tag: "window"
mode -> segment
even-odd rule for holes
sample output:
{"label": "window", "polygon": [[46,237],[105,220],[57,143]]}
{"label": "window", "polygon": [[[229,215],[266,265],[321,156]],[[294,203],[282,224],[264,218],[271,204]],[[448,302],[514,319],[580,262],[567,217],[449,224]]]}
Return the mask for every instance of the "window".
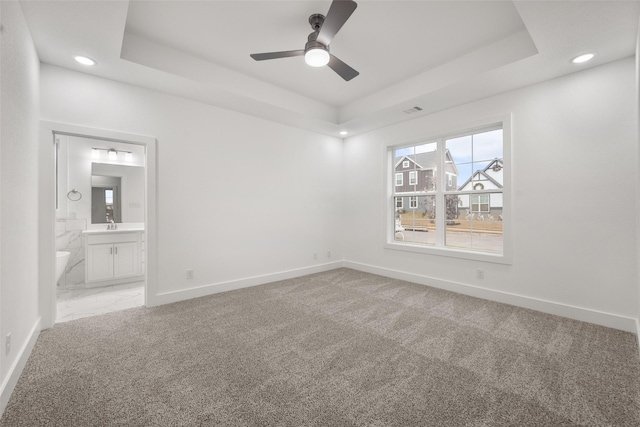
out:
{"label": "window", "polygon": [[409,168],[409,164],[410,162],[406,160],[404,162],[403,160],[402,166],[404,169]]}
{"label": "window", "polygon": [[489,194],[475,194],[471,196],[471,212],[490,212],[489,203]]}
{"label": "window", "polygon": [[396,173],[395,178],[395,185],[398,186],[402,186],[403,184],[403,173]]}
{"label": "window", "polygon": [[409,174],[409,185],[416,185],[417,183],[417,171],[410,171]]}
{"label": "window", "polygon": [[[389,165],[397,165],[401,158],[410,158],[418,170],[409,172],[409,183],[413,188],[398,188],[402,183],[402,176],[393,171],[390,177],[396,181],[390,195],[395,209],[388,214],[387,248],[396,249],[505,263],[510,263],[509,241],[504,238],[508,227],[507,205],[508,195],[509,163],[505,164],[509,150],[509,120],[465,132],[461,132],[411,145],[389,146]],[[410,211],[398,211],[399,195],[408,197]],[[402,236],[396,237],[394,230],[395,221],[399,218],[405,229]]]}
{"label": "window", "polygon": [[396,197],[395,200],[395,208],[398,210],[402,210],[403,208],[403,201],[402,197]]}

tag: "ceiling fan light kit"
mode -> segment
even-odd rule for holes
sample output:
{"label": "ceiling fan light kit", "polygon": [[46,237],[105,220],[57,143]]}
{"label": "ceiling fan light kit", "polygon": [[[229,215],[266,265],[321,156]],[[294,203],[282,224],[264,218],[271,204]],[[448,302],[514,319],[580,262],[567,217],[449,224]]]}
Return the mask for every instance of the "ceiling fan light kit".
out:
{"label": "ceiling fan light kit", "polygon": [[299,50],[263,53],[250,55],[254,60],[258,61],[281,58],[296,56],[304,56],[307,64],[313,67],[321,67],[327,65],[347,82],[360,74],[355,70],[330,53],[329,49],[329,45],[332,40],[357,7],[357,3],[351,0],[334,0],[331,5],[326,17],[320,14],[314,14],[309,17],[309,23],[314,31],[309,36],[304,50]]}
{"label": "ceiling fan light kit", "polygon": [[324,66],[328,64],[330,59],[330,55],[328,51],[322,47],[315,47],[309,49],[305,51],[305,61],[307,65],[314,67],[320,67]]}

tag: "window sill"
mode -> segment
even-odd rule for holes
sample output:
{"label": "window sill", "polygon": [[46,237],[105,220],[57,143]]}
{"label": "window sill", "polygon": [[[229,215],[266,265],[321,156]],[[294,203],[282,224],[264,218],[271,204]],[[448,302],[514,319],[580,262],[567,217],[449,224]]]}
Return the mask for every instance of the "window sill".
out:
{"label": "window sill", "polygon": [[456,249],[420,245],[408,243],[387,242],[382,246],[386,249],[395,250],[441,256],[477,261],[488,262],[502,264],[511,265],[512,261],[510,257],[504,254],[494,254],[468,251]]}

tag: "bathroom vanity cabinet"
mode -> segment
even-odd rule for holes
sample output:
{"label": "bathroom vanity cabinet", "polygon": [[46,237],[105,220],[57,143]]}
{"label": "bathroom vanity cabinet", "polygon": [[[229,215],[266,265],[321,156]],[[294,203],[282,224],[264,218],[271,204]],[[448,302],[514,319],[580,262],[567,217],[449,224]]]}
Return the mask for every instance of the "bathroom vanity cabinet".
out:
{"label": "bathroom vanity cabinet", "polygon": [[138,280],[138,276],[144,276],[143,262],[144,256],[144,231],[112,230],[101,232],[91,230],[90,232],[85,232],[86,270],[86,283],[103,282],[123,283],[133,280]]}

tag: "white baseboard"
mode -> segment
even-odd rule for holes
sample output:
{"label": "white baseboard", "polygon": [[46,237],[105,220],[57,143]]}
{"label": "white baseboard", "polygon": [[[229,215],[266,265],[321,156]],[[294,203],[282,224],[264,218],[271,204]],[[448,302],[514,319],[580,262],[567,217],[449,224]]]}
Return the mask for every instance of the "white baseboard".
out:
{"label": "white baseboard", "polygon": [[276,281],[289,279],[311,274],[332,270],[338,268],[343,267],[343,261],[335,261],[337,262],[328,263],[314,266],[251,277],[225,282],[210,284],[192,288],[180,290],[157,294],[152,298],[153,306],[161,305],[205,296],[264,284]]}
{"label": "white baseboard", "polygon": [[639,358],[640,356],[640,319],[635,319],[635,323],[636,329],[635,334],[636,332],[636,343],[638,347]]}
{"label": "white baseboard", "polygon": [[525,308],[572,319],[625,331],[636,334],[640,333],[640,326],[637,319],[599,311],[515,294],[483,288],[457,282],[443,280],[426,276],[349,261],[343,261],[344,267],[388,277],[425,285],[475,297]]}
{"label": "white baseboard", "polygon": [[25,366],[38,337],[41,329],[41,318],[38,318],[29,333],[29,337],[19,350],[19,354],[10,368],[6,377],[1,386],[0,397],[0,416],[4,411],[10,399],[12,393]]}
{"label": "white baseboard", "polygon": [[161,305],[254,286],[344,267],[392,278],[407,281],[484,299],[512,305],[572,319],[634,333],[640,339],[640,323],[638,319],[566,304],[489,289],[452,281],[445,280],[351,261],[337,261],[331,263],[240,279],[158,294],[153,297],[153,306]]}

